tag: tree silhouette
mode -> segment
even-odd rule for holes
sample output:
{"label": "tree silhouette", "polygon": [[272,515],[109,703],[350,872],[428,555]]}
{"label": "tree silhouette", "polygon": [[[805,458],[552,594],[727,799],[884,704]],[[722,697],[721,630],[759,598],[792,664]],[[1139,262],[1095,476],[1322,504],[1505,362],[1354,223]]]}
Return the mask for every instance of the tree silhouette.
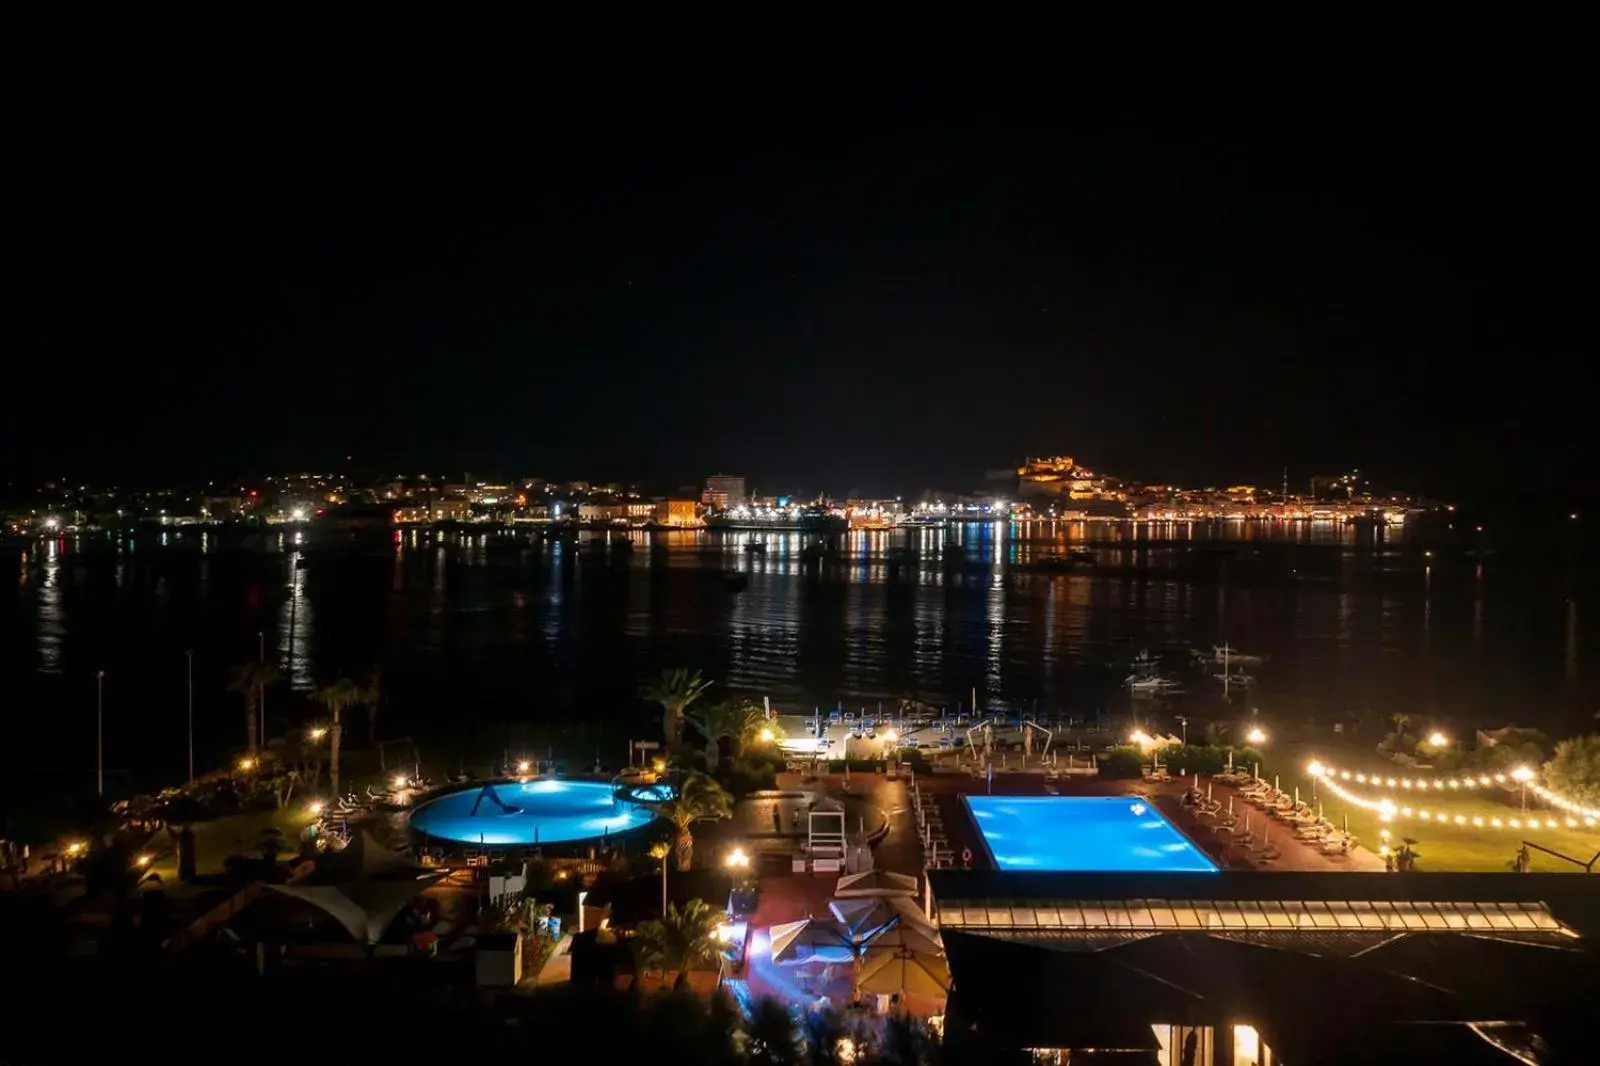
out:
{"label": "tree silhouette", "polygon": [[670,749],[680,743],[682,722],[686,709],[711,687],[712,682],[703,679],[698,671],[692,672],[685,668],[674,668],[663,672],[660,676],[641,687],[640,694],[645,699],[658,704],[663,708],[663,730],[665,741]]}

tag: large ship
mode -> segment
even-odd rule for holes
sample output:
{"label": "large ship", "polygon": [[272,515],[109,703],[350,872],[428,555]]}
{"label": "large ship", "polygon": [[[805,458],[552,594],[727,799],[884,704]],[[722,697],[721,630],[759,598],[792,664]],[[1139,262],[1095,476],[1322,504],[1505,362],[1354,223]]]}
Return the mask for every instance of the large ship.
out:
{"label": "large ship", "polygon": [[772,509],[736,508],[705,517],[705,527],[711,531],[760,531],[799,532],[825,534],[838,534],[848,531],[847,517],[817,507]]}

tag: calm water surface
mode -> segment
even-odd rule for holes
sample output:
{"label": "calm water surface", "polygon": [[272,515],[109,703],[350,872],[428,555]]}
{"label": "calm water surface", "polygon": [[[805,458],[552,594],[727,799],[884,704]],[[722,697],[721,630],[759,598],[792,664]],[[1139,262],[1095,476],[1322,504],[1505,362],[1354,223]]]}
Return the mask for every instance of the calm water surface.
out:
{"label": "calm water surface", "polygon": [[[358,551],[297,542],[291,532],[243,547],[192,534],[130,543],[68,539],[13,547],[0,589],[0,688],[6,700],[8,789],[43,780],[93,785],[97,670],[105,670],[105,757],[111,789],[184,774],[187,650],[193,650],[196,744],[202,765],[243,744],[242,710],[225,688],[226,667],[264,653],[288,678],[268,699],[275,728],[311,715],[305,695],[332,678],[382,672],[381,737],[415,736],[425,748],[482,752],[501,744],[546,743],[620,763],[628,736],[653,737],[658,718],[635,697],[640,680],[669,665],[698,667],[725,692],[768,698],[783,709],[892,703],[908,696],[953,708],[976,697],[982,707],[1117,715],[1129,710],[1120,682],[1130,656],[1146,647],[1180,665],[1186,648],[1222,641],[1271,658],[1252,693],[1228,706],[1198,672],[1169,711],[1231,717],[1253,706],[1270,718],[1304,720],[1402,711],[1462,728],[1516,721],[1566,734],[1592,725],[1596,608],[1561,564],[1527,567],[1449,552],[1427,557],[1416,534],[1338,526],[1062,525],[851,534],[842,565],[816,575],[803,567],[799,535],[757,534],[765,553],[744,551],[749,535],[636,534],[637,550],[586,566],[580,546],[539,547],[480,535],[412,534]],[[1007,569],[1070,543],[1087,542],[1099,563],[1093,572],[1046,576]],[[747,574],[746,590],[730,593],[724,572]],[[368,722],[358,709],[348,729],[363,741]],[[941,564],[947,552],[967,560],[958,573]]]}

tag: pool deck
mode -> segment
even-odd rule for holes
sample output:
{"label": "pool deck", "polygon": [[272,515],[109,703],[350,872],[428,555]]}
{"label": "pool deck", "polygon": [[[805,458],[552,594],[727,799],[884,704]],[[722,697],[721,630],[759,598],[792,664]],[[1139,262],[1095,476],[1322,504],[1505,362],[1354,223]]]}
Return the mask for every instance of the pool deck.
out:
{"label": "pool deck", "polygon": [[[1191,781],[1109,781],[1086,775],[1049,780],[1041,773],[997,772],[991,789],[983,777],[947,772],[918,776],[917,785],[925,803],[935,804],[942,813],[947,837],[960,866],[963,849],[970,849],[973,868],[990,868],[987,853],[961,799],[963,795],[1051,796],[1112,796],[1138,794],[1147,797],[1166,818],[1218,864],[1226,868],[1300,872],[1381,871],[1384,866],[1375,854],[1361,847],[1343,859],[1326,856],[1296,838],[1286,825],[1273,834],[1282,856],[1274,862],[1261,864],[1248,849],[1219,840],[1208,823],[1180,802]],[[758,910],[751,916],[745,965],[729,986],[741,998],[775,997],[791,1003],[810,1004],[823,995],[841,1000],[849,996],[848,968],[835,967],[831,973],[805,980],[791,967],[776,965],[770,960],[770,927],[808,917],[826,918],[838,875],[784,873],[761,877]],[[797,774],[779,775],[779,789],[803,789],[876,807],[887,820],[889,830],[873,851],[877,868],[924,879],[924,854],[916,830],[908,779],[861,773],[851,775],[847,794],[842,773],[803,779]],[[1213,796],[1225,804],[1232,793],[1236,808],[1249,805],[1228,786],[1213,784]],[[907,1005],[916,1012],[933,1012],[938,1004]]]}
{"label": "pool deck", "polygon": [[[1270,825],[1281,858],[1262,864],[1248,849],[1219,840],[1208,822],[1181,804],[1181,796],[1191,781],[1115,781],[1086,776],[1062,777],[1052,781],[1039,773],[997,773],[994,779],[992,794],[1022,796],[1109,796],[1137,794],[1147,796],[1163,815],[1221,867],[1232,869],[1286,870],[1299,872],[1382,871],[1383,862],[1363,846],[1342,859],[1324,855],[1294,836],[1287,826]],[[889,832],[874,851],[877,867],[920,878],[924,871],[923,851],[916,833],[907,781],[882,775],[852,774],[851,796],[880,808],[888,818]],[[965,849],[971,849],[973,868],[989,868],[987,853],[960,796],[991,794],[984,779],[960,773],[921,774],[916,780],[924,801],[938,805],[958,867]],[[804,786],[827,795],[840,795],[844,778],[834,773]],[[1224,803],[1231,794],[1238,810],[1250,807],[1229,785],[1213,784],[1214,797]],[[779,788],[799,787],[799,775],[780,775]],[[1256,812],[1257,821],[1266,821],[1265,815]]]}

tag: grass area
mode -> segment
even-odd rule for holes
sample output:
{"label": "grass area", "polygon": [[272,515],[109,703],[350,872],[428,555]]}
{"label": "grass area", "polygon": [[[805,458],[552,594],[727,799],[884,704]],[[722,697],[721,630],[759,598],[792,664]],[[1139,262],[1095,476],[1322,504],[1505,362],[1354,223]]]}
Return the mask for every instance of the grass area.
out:
{"label": "grass area", "polygon": [[[293,803],[287,807],[267,810],[254,810],[191,824],[196,840],[196,875],[202,879],[223,874],[225,860],[232,855],[247,855],[259,858],[258,844],[265,829],[272,827],[282,831],[281,845],[284,856],[298,852],[300,831],[313,819],[304,803]],[[154,837],[151,850],[158,855],[149,868],[159,874],[165,887],[171,893],[179,887],[176,849],[168,844],[167,833],[164,829]]]}
{"label": "grass area", "polygon": [[[1339,782],[1351,793],[1373,799],[1392,797],[1397,805],[1429,810],[1435,819],[1398,817],[1384,824],[1377,813],[1348,803],[1333,795],[1321,795],[1325,816],[1339,826],[1347,815],[1350,832],[1366,847],[1376,851],[1381,841],[1380,830],[1387,828],[1395,845],[1405,837],[1416,841],[1419,872],[1510,872],[1519,846],[1525,840],[1587,863],[1600,849],[1600,829],[1566,829],[1562,812],[1532,808],[1524,815],[1517,792],[1498,789],[1466,792],[1430,791],[1424,796],[1400,790]],[[1304,799],[1311,796],[1313,781],[1306,769],[1313,759],[1354,772],[1380,773],[1398,778],[1408,775],[1400,767],[1373,753],[1341,742],[1287,742],[1270,754],[1270,764],[1262,767],[1263,777],[1278,775],[1286,792],[1298,786]],[[1583,872],[1581,867],[1531,848],[1532,872]],[[1556,819],[1559,828],[1527,828],[1526,818]],[[1505,828],[1488,828],[1494,817],[1507,824]],[[1525,822],[1523,828],[1508,827],[1512,818]],[[1453,823],[1457,815],[1469,820],[1465,827]],[[1474,817],[1483,819],[1485,828],[1470,824]],[[1436,819],[1441,811],[1451,820],[1443,824]],[[1434,776],[1424,770],[1411,776]]]}

